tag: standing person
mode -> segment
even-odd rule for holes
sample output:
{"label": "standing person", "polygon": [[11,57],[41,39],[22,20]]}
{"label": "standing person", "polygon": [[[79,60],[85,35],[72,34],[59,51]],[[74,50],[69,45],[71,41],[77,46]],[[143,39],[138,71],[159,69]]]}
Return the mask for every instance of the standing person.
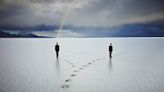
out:
{"label": "standing person", "polygon": [[58,45],[58,41],[55,46],[56,55],[57,59],[59,55],[59,50],[60,46]]}
{"label": "standing person", "polygon": [[112,54],[113,48],[112,43],[110,43],[109,50],[109,54],[111,59],[112,58]]}

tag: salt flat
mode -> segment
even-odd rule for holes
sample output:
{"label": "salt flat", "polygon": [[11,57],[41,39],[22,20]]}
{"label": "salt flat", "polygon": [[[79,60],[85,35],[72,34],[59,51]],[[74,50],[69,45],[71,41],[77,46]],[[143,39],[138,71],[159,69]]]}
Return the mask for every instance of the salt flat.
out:
{"label": "salt flat", "polygon": [[[164,38],[66,38],[50,39],[52,38],[44,39],[15,39],[5,38],[0,40],[0,92],[162,92],[164,89],[164,66],[164,46]],[[54,46],[57,41],[60,46],[60,50],[59,59],[57,60],[55,55]],[[113,56],[110,60],[109,56],[108,47],[110,43],[113,43]]]}

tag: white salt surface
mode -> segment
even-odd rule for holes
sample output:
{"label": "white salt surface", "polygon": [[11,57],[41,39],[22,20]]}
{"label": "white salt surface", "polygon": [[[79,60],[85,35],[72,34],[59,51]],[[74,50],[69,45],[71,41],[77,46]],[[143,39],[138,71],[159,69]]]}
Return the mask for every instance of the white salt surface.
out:
{"label": "white salt surface", "polygon": [[[47,39],[0,39],[0,92],[162,92],[164,89],[164,42],[164,38],[79,38]],[[55,55],[54,46],[56,41],[59,41],[60,49],[59,60],[57,60]],[[108,47],[111,41],[113,44],[113,58],[109,59]]]}

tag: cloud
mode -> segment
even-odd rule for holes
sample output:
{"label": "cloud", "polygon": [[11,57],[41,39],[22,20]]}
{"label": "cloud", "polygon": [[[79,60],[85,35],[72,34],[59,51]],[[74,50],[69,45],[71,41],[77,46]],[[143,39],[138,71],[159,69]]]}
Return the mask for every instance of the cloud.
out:
{"label": "cloud", "polygon": [[70,24],[78,26],[106,26],[104,27],[116,26],[131,23],[145,23],[150,21],[164,19],[164,7],[164,0],[0,0],[0,25],[12,25],[29,26],[41,24],[50,24],[57,25],[61,24],[61,21],[65,13],[69,11],[68,18],[66,18],[66,20],[65,24]]}
{"label": "cloud", "polygon": [[[29,7],[28,9],[28,5],[21,3],[17,3],[12,1],[6,0],[7,1],[3,0],[5,1],[2,0],[0,3],[0,18],[1,22],[0,20],[0,25],[14,25],[18,23],[19,24],[24,21],[24,22],[26,21],[25,17],[26,16],[31,14],[35,11],[32,11]],[[21,18],[22,16],[22,20]],[[23,20],[24,18],[25,20]]]}
{"label": "cloud", "polygon": [[0,25],[12,25],[29,26],[41,24],[50,24],[59,25],[61,20],[63,20],[60,18],[62,18],[66,11],[66,8],[70,8],[68,7],[74,8],[74,6],[76,7],[80,7],[80,4],[76,4],[80,1],[76,2],[76,0],[1,0],[0,5]]}
{"label": "cloud", "polygon": [[[158,17],[160,16],[164,16],[164,1],[162,0],[95,0],[94,2],[90,3],[91,4],[86,7],[81,9],[76,9],[76,12],[73,12],[72,17],[70,17],[69,21],[74,21],[76,25],[77,24],[80,23],[79,25],[84,26],[114,26],[121,25],[127,23],[145,22],[153,21],[155,19],[164,19],[163,17]],[[78,19],[76,20],[72,20],[76,18]],[[137,19],[139,20],[136,20]]]}

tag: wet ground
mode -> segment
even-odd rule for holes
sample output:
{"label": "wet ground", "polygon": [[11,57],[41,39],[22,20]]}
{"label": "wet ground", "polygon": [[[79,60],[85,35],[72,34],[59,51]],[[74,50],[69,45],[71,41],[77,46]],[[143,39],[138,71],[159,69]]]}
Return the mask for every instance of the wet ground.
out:
{"label": "wet ground", "polygon": [[[81,38],[73,39],[68,39],[63,39],[0,39],[0,92],[162,92],[164,89],[164,73],[163,69],[164,64],[163,59],[164,61],[164,39],[162,38],[104,38],[91,38],[79,39]],[[59,59],[56,59],[54,49],[55,41],[59,41],[60,48]],[[114,49],[113,53],[113,57],[109,58],[108,46],[112,41]]]}

